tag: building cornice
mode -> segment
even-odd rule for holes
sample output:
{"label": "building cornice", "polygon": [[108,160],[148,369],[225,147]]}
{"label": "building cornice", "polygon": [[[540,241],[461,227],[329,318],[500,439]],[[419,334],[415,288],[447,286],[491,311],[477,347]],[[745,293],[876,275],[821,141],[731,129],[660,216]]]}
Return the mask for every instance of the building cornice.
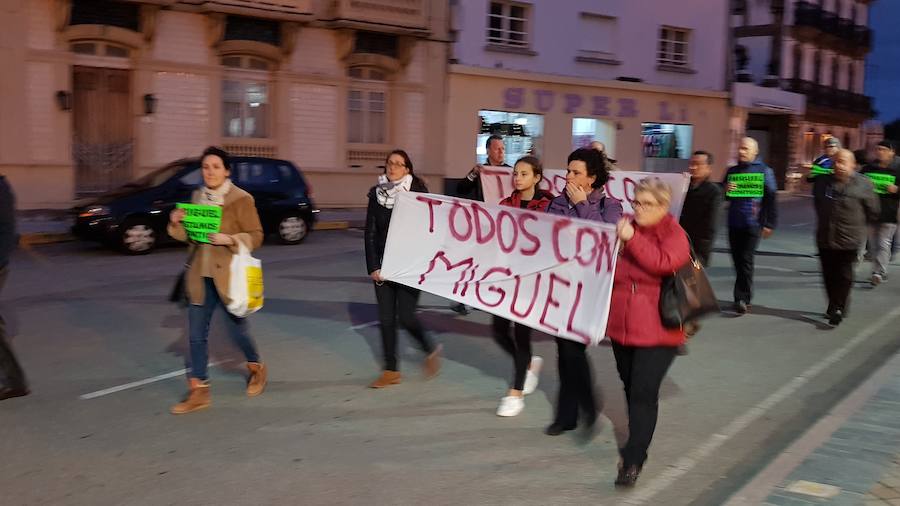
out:
{"label": "building cornice", "polygon": [[511,83],[525,81],[537,83],[547,83],[615,89],[690,96],[721,99],[729,99],[729,93],[725,91],[715,91],[681,88],[613,80],[598,80],[558,75],[476,67],[460,64],[450,64],[448,71],[450,75],[462,75],[479,77],[504,79]]}

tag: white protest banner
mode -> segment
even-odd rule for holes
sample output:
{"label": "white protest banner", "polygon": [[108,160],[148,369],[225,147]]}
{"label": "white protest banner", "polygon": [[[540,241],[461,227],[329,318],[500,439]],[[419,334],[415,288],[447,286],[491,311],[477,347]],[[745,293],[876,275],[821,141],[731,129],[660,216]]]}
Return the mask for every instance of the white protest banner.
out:
{"label": "white protest banner", "polygon": [[[670,213],[676,217],[680,216],[686,194],[691,178],[685,173],[659,173],[616,170],[609,173],[609,179],[605,186],[606,194],[611,197],[622,201],[624,214],[633,214],[632,203],[634,199],[634,189],[640,180],[649,177],[658,177],[672,187],[672,201],[670,207]],[[500,166],[483,166],[480,178],[485,203],[498,203],[513,192],[512,168]],[[566,169],[544,169],[542,179],[538,187],[559,196],[564,191],[566,183]]]}
{"label": "white protest banner", "polygon": [[604,339],[618,247],[614,225],[530,211],[433,194],[402,192],[397,197],[391,220],[381,274],[385,279],[422,290],[466,304],[550,334],[584,343],[595,344]]}

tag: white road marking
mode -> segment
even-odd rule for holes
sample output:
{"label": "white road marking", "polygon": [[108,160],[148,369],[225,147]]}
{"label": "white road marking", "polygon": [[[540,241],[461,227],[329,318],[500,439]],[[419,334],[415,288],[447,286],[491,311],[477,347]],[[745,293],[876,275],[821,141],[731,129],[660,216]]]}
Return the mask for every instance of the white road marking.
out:
{"label": "white road marking", "polygon": [[743,430],[751,425],[782,401],[794,394],[816,376],[841,360],[853,349],[900,316],[900,306],[865,328],[862,332],[819,362],[809,368],[762,401],[751,408],[705,441],[662,473],[635,491],[633,495],[621,502],[634,505],[645,504],[694,468],[704,459]]}
{"label": "white road marking", "polygon": [[[129,389],[184,375],[190,370],[185,368],[149,378],[128,383],[93,392],[78,396],[80,400],[88,400],[115,393]],[[223,361],[212,362],[208,365],[211,367],[228,362],[230,360],[221,360]]]}
{"label": "white road marking", "polygon": [[358,330],[374,326],[379,324],[379,321],[369,321],[371,322],[367,322],[353,326],[349,327],[349,330]]}

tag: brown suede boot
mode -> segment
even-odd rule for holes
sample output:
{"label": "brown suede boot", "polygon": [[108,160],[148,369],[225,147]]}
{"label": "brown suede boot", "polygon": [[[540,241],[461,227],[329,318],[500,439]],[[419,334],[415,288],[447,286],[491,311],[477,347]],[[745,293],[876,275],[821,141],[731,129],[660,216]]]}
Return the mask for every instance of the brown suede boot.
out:
{"label": "brown suede boot", "polygon": [[423,370],[426,381],[436,377],[440,371],[441,366],[440,357],[442,350],[442,345],[439,344],[432,353],[427,356],[423,365]]}
{"label": "brown suede boot", "polygon": [[189,391],[185,400],[171,407],[170,412],[175,415],[188,413],[209,407],[211,403],[210,396],[210,388],[209,383],[195,378],[190,378]]}
{"label": "brown suede boot", "polygon": [[384,388],[393,385],[399,384],[401,381],[401,374],[397,371],[391,371],[385,370],[379,377],[369,385],[369,388]]}
{"label": "brown suede boot", "polygon": [[267,383],[267,370],[265,364],[258,362],[248,362],[247,365],[250,375],[248,381],[246,393],[251,397],[261,394],[265,388]]}

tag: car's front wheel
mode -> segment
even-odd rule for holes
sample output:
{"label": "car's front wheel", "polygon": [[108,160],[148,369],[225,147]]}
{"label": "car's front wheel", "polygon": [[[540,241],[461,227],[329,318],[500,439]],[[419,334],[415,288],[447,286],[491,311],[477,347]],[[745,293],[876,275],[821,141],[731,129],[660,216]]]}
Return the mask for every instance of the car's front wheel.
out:
{"label": "car's front wheel", "polygon": [[309,233],[309,225],[303,218],[298,215],[286,215],[280,220],[277,231],[281,242],[285,244],[297,244],[303,241]]}
{"label": "car's front wheel", "polygon": [[134,255],[149,253],[156,245],[157,241],[157,234],[150,221],[144,218],[130,218],[123,223],[121,229],[120,242],[120,246],[124,252]]}

